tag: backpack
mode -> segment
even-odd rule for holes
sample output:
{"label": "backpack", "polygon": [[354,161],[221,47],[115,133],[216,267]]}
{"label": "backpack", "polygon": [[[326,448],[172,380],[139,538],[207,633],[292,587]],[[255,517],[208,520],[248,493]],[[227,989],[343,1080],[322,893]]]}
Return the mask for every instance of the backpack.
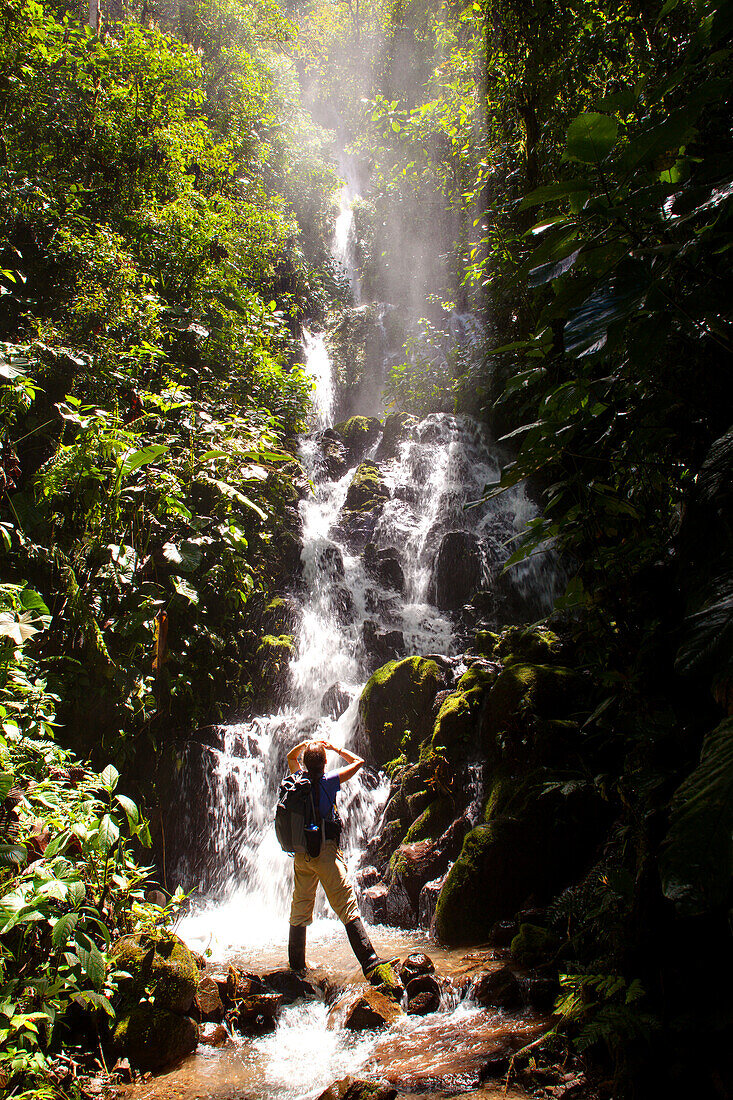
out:
{"label": "backpack", "polygon": [[[288,774],[280,784],[275,815],[275,828],[277,840],[284,851],[292,854],[309,852],[309,847],[306,843],[306,825],[318,824],[310,781],[304,773]],[[308,854],[318,854],[311,850]],[[320,829],[318,835],[320,840]]]}

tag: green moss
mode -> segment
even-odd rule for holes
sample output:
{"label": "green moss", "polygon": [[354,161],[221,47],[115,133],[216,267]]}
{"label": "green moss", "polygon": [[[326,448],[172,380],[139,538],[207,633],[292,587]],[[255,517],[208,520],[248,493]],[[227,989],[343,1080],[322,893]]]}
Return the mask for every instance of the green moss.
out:
{"label": "green moss", "polygon": [[381,473],[375,464],[366,462],[358,465],[348,489],[344,506],[345,510],[355,512],[371,511],[389,498],[389,491],[384,483]]}
{"label": "green moss", "polygon": [[503,631],[495,646],[495,654],[507,664],[518,662],[545,664],[557,657],[561,648],[560,638],[550,628],[535,626],[522,627],[514,626]]}
{"label": "green moss", "polygon": [[[501,732],[512,731],[522,725],[527,715],[532,714],[545,718],[554,718],[573,710],[575,690],[577,675],[564,667],[515,663],[505,668],[500,674],[489,693],[483,723],[484,734],[489,738]],[[491,741],[486,747],[490,754],[493,747]]]}
{"label": "green moss", "polygon": [[511,941],[511,953],[516,962],[523,966],[535,966],[550,959],[556,952],[559,946],[559,939],[555,934],[542,927],[529,923],[522,923],[517,934]]}
{"label": "green moss", "polygon": [[383,994],[399,1005],[405,992],[404,987],[391,963],[383,963],[375,968],[369,976],[369,982]]}
{"label": "green moss", "polygon": [[413,823],[410,827],[404,839],[404,843],[413,843],[427,839],[434,840],[441,836],[452,820],[455,812],[453,802],[447,796],[434,800]]}
{"label": "green moss", "polygon": [[191,952],[179,938],[167,932],[138,933],[123,937],[114,944],[111,953],[117,968],[130,974],[130,978],[122,981],[119,986],[125,1003],[135,1002],[147,992],[153,993],[157,1006],[177,1012],[186,1012],[191,1007],[198,987],[199,971]]}
{"label": "green moss", "polygon": [[450,757],[454,759],[466,756],[472,749],[476,740],[478,713],[484,696],[496,677],[494,673],[475,665],[468,669],[460,679],[455,691],[443,701],[434,725],[431,744],[434,749],[442,745]]}
{"label": "green moss", "polygon": [[349,449],[363,452],[381,431],[381,422],[375,418],[356,415],[335,425],[335,430],[341,437],[345,444]]}
{"label": "green moss", "polygon": [[[359,704],[359,716],[360,728],[371,745],[373,759],[380,766],[414,748],[431,731],[433,702],[442,685],[440,669],[434,661],[416,656],[399,661],[391,661],[374,673],[363,690]],[[403,743],[407,730],[412,734],[407,743]]]}
{"label": "green moss", "polygon": [[497,633],[485,630],[476,631],[474,642],[474,650],[485,657],[491,657],[495,655],[495,650],[501,636]]}

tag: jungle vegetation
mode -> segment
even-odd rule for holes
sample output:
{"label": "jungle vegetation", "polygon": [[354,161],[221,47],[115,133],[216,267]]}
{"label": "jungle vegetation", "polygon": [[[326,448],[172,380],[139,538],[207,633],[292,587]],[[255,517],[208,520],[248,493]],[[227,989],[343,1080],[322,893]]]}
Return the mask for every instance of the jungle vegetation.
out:
{"label": "jungle vegetation", "polygon": [[[730,279],[733,148],[729,114],[733,10],[726,0],[578,1],[475,0],[471,3],[235,0],[110,4],[94,28],[64,1],[0,0],[0,39],[0,547],[1,869],[0,1072],[19,1089],[45,1079],[61,1046],[94,1049],[115,981],[103,955],[115,933],[165,920],[170,913],[145,901],[147,825],[135,798],[140,761],[168,752],[173,732],[247,710],[261,683],[261,638],[288,632],[270,609],[292,575],[299,474],[293,445],[307,414],[308,386],[299,362],[299,325],[345,303],[343,279],[330,261],[334,127],[362,165],[371,185],[357,211],[364,284],[371,298],[397,301],[416,256],[436,259],[418,289],[426,304],[407,334],[404,362],[393,370],[386,391],[396,407],[412,412],[457,408],[489,421],[510,452],[498,490],[526,477],[544,506],[513,560],[556,542],[568,564],[569,584],[556,609],[598,691],[582,725],[608,762],[603,774],[568,774],[567,790],[587,783],[604,792],[614,822],[602,861],[578,888],[557,901],[568,928],[558,1035],[626,1090],[644,1096],[646,1067],[667,1058],[668,1075],[710,1058],[710,1083],[731,1024],[729,1002],[710,974],[730,973],[731,829],[733,824],[731,474],[733,468]],[[450,346],[446,319],[455,308],[482,315],[483,338],[469,353]]]}

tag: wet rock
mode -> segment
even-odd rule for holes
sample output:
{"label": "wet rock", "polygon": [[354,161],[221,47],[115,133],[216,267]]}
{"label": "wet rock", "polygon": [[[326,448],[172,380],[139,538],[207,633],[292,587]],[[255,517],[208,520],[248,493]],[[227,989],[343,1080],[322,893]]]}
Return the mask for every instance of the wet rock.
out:
{"label": "wet rock", "polygon": [[422,974],[411,979],[406,986],[407,1002],[407,1013],[414,1015],[425,1015],[438,1010],[441,998],[441,987],[436,978],[430,974]]}
{"label": "wet rock", "polygon": [[275,597],[267,603],[262,615],[262,633],[278,635],[285,634],[293,634],[297,626],[298,618],[298,609],[296,601],[291,598]]}
{"label": "wet rock", "polygon": [[339,1081],[335,1082],[319,1096],[317,1100],[395,1100],[397,1093],[395,1089],[390,1086],[372,1081],[365,1081],[348,1076]]}
{"label": "wet rock", "polygon": [[552,1009],[559,994],[560,988],[557,977],[551,976],[537,976],[533,974],[521,980],[521,986],[523,999],[526,1004],[541,1011],[546,1012]]}
{"label": "wet rock", "polygon": [[472,533],[463,531],[451,531],[443,536],[434,562],[428,598],[440,609],[446,611],[456,610],[469,602],[472,595],[481,583],[483,568],[483,556],[477,539]]}
{"label": "wet rock", "polygon": [[339,718],[348,708],[351,701],[351,696],[348,691],[341,683],[337,682],[330,687],[324,694],[321,699],[321,711],[322,715],[327,716],[335,720]]}
{"label": "wet rock", "polygon": [[357,886],[362,890],[378,884],[379,880],[379,874],[375,866],[367,866],[356,872],[355,879]]}
{"label": "wet rock", "polygon": [[369,979],[370,985],[397,1004],[401,1004],[405,994],[405,988],[393,963],[385,961],[370,972]]}
{"label": "wet rock", "polygon": [[290,968],[283,968],[263,974],[263,980],[269,988],[281,995],[285,1004],[291,1004],[299,999],[315,1000],[323,1000],[322,992],[318,985],[300,976]]}
{"label": "wet rock", "polygon": [[284,999],[280,994],[262,993],[250,996],[236,1002],[228,1018],[240,1032],[255,1033],[274,1030]]}
{"label": "wet rock", "polygon": [[548,628],[539,626],[514,626],[506,629],[498,636],[494,635],[496,642],[493,655],[508,663],[549,664],[558,659],[562,651],[562,642],[558,635]]}
{"label": "wet rock", "polygon": [[474,978],[472,986],[472,997],[483,1007],[494,1007],[512,1009],[519,1007],[523,999],[521,986],[514,973],[509,967],[504,966],[496,970],[480,973]]}
{"label": "wet rock", "polygon": [[492,927],[489,936],[489,941],[493,946],[500,947],[509,947],[511,941],[517,933],[518,927],[516,920],[507,920],[503,921],[497,921]]}
{"label": "wet rock", "polygon": [[368,1030],[390,1026],[404,1013],[396,1004],[377,989],[368,987],[347,991],[336,1003],[329,1014],[327,1026],[330,1029],[341,1027],[354,1031]]}
{"label": "wet rock", "polygon": [[352,553],[361,553],[368,542],[372,539],[378,516],[377,511],[368,511],[366,512],[348,512],[342,513],[338,524],[331,529],[331,536],[344,543]]}
{"label": "wet rock", "polygon": [[359,460],[377,439],[382,430],[381,422],[374,417],[354,416],[349,419],[334,426],[334,432],[338,434],[355,459]]}
{"label": "wet rock", "polygon": [[349,466],[346,446],[337,432],[333,429],[327,429],[318,436],[318,443],[323,465],[329,478],[336,480],[342,477],[346,472]]}
{"label": "wet rock", "polygon": [[342,585],[334,585],[331,590],[330,595],[330,603],[334,612],[342,624],[346,625],[354,621],[356,614],[356,609],[353,596],[349,589]]}
{"label": "wet rock", "polygon": [[228,1044],[231,1040],[226,1027],[222,1024],[214,1022],[205,1022],[199,1026],[199,1043],[215,1047],[221,1047]]}
{"label": "wet rock", "polygon": [[431,732],[433,723],[432,705],[437,692],[445,687],[442,671],[435,662],[418,657],[410,657],[401,661],[391,661],[374,673],[363,690],[359,704],[358,739],[370,762],[381,766],[399,755],[401,742],[407,730],[411,732],[411,741],[416,745]]}
{"label": "wet rock", "polygon": [[343,558],[340,549],[336,546],[333,545],[322,548],[318,553],[318,565],[319,569],[327,573],[333,578],[342,579],[344,576],[344,567]]}
{"label": "wet rock", "polygon": [[360,900],[360,906],[364,919],[371,924],[381,924],[386,922],[387,915],[386,900],[388,889],[385,884],[381,883],[369,887],[365,890]]}
{"label": "wet rock", "polygon": [[417,925],[417,914],[416,909],[407,890],[401,881],[395,881],[389,887],[385,896],[385,904],[386,922],[391,925],[406,929],[414,929]]}
{"label": "wet rock", "polygon": [[404,574],[400,562],[399,552],[394,548],[377,549],[373,543],[368,543],[364,549],[363,558],[364,566],[368,574],[376,580],[385,588],[391,588],[400,592],[404,592]]}
{"label": "wet rock", "polygon": [[195,1005],[203,1020],[221,1020],[224,1014],[224,1008],[218,983],[212,978],[202,974],[200,979],[195,999]]}
{"label": "wet rock", "polygon": [[199,971],[191,952],[178,937],[168,932],[157,931],[146,933],[138,933],[122,937],[112,946],[111,955],[117,968],[130,973],[130,978],[120,980],[119,989],[124,1003],[136,1002],[147,993],[152,993],[157,1007],[179,1013],[186,1013],[192,1008],[199,981]]}
{"label": "wet rock", "polygon": [[417,977],[435,972],[435,967],[433,962],[428,955],[422,952],[418,951],[409,954],[399,967],[399,974],[404,984]]}
{"label": "wet rock", "polygon": [[362,640],[366,654],[380,665],[404,655],[406,647],[403,634],[399,631],[381,631],[373,620],[365,620],[362,627]]}
{"label": "wet rock", "polygon": [[479,741],[480,712],[484,698],[496,679],[496,672],[480,666],[471,666],[461,677],[454,691],[443,699],[436,720],[433,733],[433,745],[445,746],[450,760],[461,760],[475,756]]}
{"label": "wet rock", "polygon": [[198,1027],[190,1017],[146,1001],[135,1006],[119,1018],[114,1028],[112,1044],[115,1053],[128,1059],[131,1065],[142,1071],[157,1071],[175,1063],[195,1050],[198,1042]]}
{"label": "wet rock", "polygon": [[344,511],[361,513],[373,511],[381,506],[389,497],[389,491],[376,464],[367,462],[358,466],[347,491],[344,507]]}
{"label": "wet rock", "polygon": [[377,460],[387,460],[393,458],[397,454],[400,443],[409,437],[412,430],[417,423],[416,418],[403,412],[389,414],[385,419],[383,433],[376,454]]}
{"label": "wet rock", "polygon": [[424,884],[420,892],[418,910],[418,927],[425,929],[431,929],[433,922],[438,899],[440,891],[447,876],[447,873]]}

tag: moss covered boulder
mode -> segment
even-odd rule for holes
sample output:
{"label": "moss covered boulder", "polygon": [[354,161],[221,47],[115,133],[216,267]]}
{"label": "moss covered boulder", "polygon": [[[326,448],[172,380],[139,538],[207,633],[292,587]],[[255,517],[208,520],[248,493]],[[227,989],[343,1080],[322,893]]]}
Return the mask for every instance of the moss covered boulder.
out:
{"label": "moss covered boulder", "polygon": [[123,1002],[128,1004],[137,1001],[148,993],[154,996],[156,1006],[178,1013],[185,1013],[189,1011],[196,995],[199,978],[199,969],[193,956],[186,946],[177,936],[165,931],[139,933],[123,937],[112,946],[111,955],[117,969],[127,972],[131,977],[120,980],[119,987]]}
{"label": "moss covered boulder", "polygon": [[380,506],[389,498],[389,491],[385,484],[378,467],[374,463],[366,462],[358,466],[347,491],[344,507],[347,512],[366,512],[371,511]]}
{"label": "moss covered boulder", "polygon": [[511,955],[520,966],[532,967],[550,960],[555,954],[560,944],[559,938],[553,932],[533,923],[522,923],[517,934],[511,941]]}
{"label": "moss covered boulder", "polygon": [[432,743],[435,748],[444,748],[451,759],[461,759],[473,754],[478,742],[478,729],[481,703],[496,679],[496,672],[480,666],[475,666],[468,669],[462,676],[453,692],[444,699],[437,716],[433,731]]}
{"label": "moss covered boulder", "polygon": [[378,437],[382,429],[381,421],[373,417],[354,416],[335,425],[334,430],[339,435],[350,452],[358,459],[362,457]]}
{"label": "moss covered boulder", "polygon": [[391,459],[396,455],[401,442],[408,438],[417,421],[415,417],[403,412],[395,412],[385,418],[383,434],[377,452],[377,459]]}
{"label": "moss covered boulder", "polygon": [[554,631],[542,626],[514,626],[506,629],[495,639],[494,654],[508,664],[519,662],[542,664],[552,663],[559,657],[562,647],[561,639]]}
{"label": "moss covered boulder", "polygon": [[135,1006],[119,1018],[113,1033],[113,1046],[116,1053],[127,1058],[132,1066],[142,1071],[156,1071],[174,1064],[195,1050],[198,1042],[198,1029],[196,1023],[188,1016],[173,1012],[156,1004],[144,1002]]}
{"label": "moss covered boulder", "polygon": [[359,740],[371,762],[381,766],[399,756],[401,743],[409,731],[409,742],[414,746],[431,734],[433,723],[433,706],[437,693],[445,686],[442,672],[436,661],[416,656],[399,661],[391,661],[375,672],[365,686],[359,702]]}
{"label": "moss covered boulder", "polygon": [[491,688],[482,711],[481,722],[481,737],[488,755],[492,758],[496,734],[502,733],[527,735],[529,716],[551,719],[565,716],[576,708],[579,677],[571,670],[560,666],[530,664],[517,661],[504,668]]}
{"label": "moss covered boulder", "polygon": [[486,937],[494,922],[511,917],[524,902],[533,889],[533,878],[537,862],[528,829],[524,823],[505,817],[477,827],[466,835],[461,853],[448,874],[439,896],[435,916],[435,931],[440,941],[448,945],[477,943]]}

